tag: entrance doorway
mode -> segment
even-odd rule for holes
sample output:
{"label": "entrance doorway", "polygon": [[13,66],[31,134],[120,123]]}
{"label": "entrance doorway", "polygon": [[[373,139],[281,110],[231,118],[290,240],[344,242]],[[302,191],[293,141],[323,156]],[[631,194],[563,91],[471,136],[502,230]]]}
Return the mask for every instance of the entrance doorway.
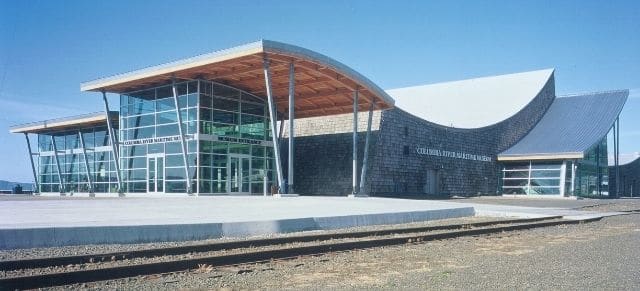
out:
{"label": "entrance doorway", "polygon": [[229,154],[229,162],[227,167],[228,175],[228,192],[231,194],[250,194],[250,175],[251,171],[250,164],[250,155]]}
{"label": "entrance doorway", "polygon": [[423,190],[425,194],[434,195],[438,195],[439,190],[438,192],[439,187],[438,182],[438,171],[434,169],[428,169],[426,172],[425,177],[425,181],[424,188]]}
{"label": "entrance doorway", "polygon": [[164,159],[164,154],[151,154],[147,156],[147,193],[164,193],[164,178],[165,174]]}

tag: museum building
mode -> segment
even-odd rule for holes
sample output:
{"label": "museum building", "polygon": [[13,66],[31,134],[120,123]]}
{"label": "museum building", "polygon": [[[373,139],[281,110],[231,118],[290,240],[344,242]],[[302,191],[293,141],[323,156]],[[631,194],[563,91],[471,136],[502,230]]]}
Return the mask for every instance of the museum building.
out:
{"label": "museum building", "polygon": [[[361,195],[384,196],[428,195],[448,196],[495,195],[618,196],[609,192],[608,146],[607,135],[613,134],[613,150],[617,158],[619,116],[628,96],[628,89],[556,97],[554,73],[551,69],[395,89],[386,91],[346,65],[316,52],[284,43],[264,40],[240,46],[82,83],[81,90],[101,96],[105,108],[102,112],[17,125],[10,128],[10,132],[25,134],[35,182],[40,194],[87,193],[91,195],[145,193],[198,195],[288,193],[308,195]],[[109,105],[107,94],[119,94],[119,105]],[[37,136],[37,151],[32,148],[30,134]]]}
{"label": "museum building", "polygon": [[[609,166],[610,188],[610,192],[615,192],[619,194],[619,196],[632,197],[640,197],[640,153],[635,153],[635,157],[625,162],[619,164],[619,167],[613,166]],[[616,177],[619,177],[619,182],[616,182]],[[616,187],[620,189],[619,191],[615,191]],[[618,171],[616,175],[616,170]]]}

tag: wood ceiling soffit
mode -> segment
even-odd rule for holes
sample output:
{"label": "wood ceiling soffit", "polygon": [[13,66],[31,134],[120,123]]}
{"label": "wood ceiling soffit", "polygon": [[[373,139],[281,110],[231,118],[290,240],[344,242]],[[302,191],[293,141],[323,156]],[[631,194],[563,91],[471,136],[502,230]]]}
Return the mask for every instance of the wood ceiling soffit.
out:
{"label": "wood ceiling soffit", "polygon": [[[298,65],[310,71],[317,73],[337,82],[355,92],[355,88],[359,88],[361,92],[364,88],[356,82],[338,73],[331,69],[312,63],[307,63],[299,62]],[[371,100],[371,98],[365,95],[359,94],[364,96],[365,100],[366,98],[369,103]]]}
{"label": "wood ceiling soffit", "polygon": [[[352,105],[354,88],[360,88],[359,95],[362,104],[366,104],[368,109],[370,102],[378,103],[368,91],[357,83],[332,69],[307,60],[301,60],[281,55],[269,53],[270,71],[274,83],[273,89],[276,99],[288,100],[288,91],[289,63],[293,62],[296,74],[296,99],[313,106],[317,106],[316,101],[321,101],[326,97],[330,103],[336,105],[335,97],[344,100],[350,99]],[[236,87],[243,90],[259,95],[265,93],[262,60],[262,54],[255,54],[250,56],[243,57],[241,61],[231,60],[218,64],[213,68],[207,68],[207,65],[175,73],[177,77],[187,79],[201,78],[211,80]],[[129,92],[151,87],[165,85],[171,76],[161,75],[142,80],[132,81],[127,83],[110,86],[115,92]],[[229,69],[218,70],[234,64],[238,64],[242,66],[233,66]],[[238,75],[251,75],[251,77],[243,77]]]}
{"label": "wood ceiling soffit", "polygon": [[[296,63],[300,61],[300,60],[293,57],[291,57],[274,53],[267,53],[267,57],[270,65],[275,63],[280,64],[285,64]],[[260,58],[262,59],[262,55]]]}
{"label": "wood ceiling soffit", "polygon": [[[264,82],[264,75],[260,69],[261,72],[259,73],[254,74],[251,78],[247,78],[237,77],[236,80],[238,82]],[[279,78],[286,75],[288,81],[288,70],[270,70],[270,74],[273,81],[274,78]],[[231,77],[235,77],[231,75],[227,77],[233,78]]]}
{"label": "wood ceiling soffit", "polygon": [[330,96],[344,94],[351,94],[351,91],[343,88],[343,89],[330,90],[326,91],[321,91],[317,93],[311,94],[303,94],[296,96],[296,99],[312,99],[323,98],[327,96]]}
{"label": "wood ceiling soffit", "polygon": [[[328,81],[328,79],[324,78],[322,79],[311,79],[306,81],[298,82],[296,78],[295,86],[296,90],[296,91],[301,87],[309,88],[315,92],[318,92],[309,86],[320,83]],[[285,82],[278,83],[278,86],[272,86],[272,90],[275,91],[286,90],[288,95],[288,90],[289,86],[288,82],[289,81]],[[255,92],[261,93],[266,92],[264,88],[260,89]]]}
{"label": "wood ceiling soffit", "polygon": [[247,68],[232,70],[234,69],[223,71],[219,71],[215,73],[210,76],[210,80],[220,79],[230,77],[251,73],[257,71],[262,71],[261,67],[256,66],[254,67],[245,67]]}
{"label": "wood ceiling soffit", "polygon": [[[339,111],[344,113],[348,113],[352,112],[353,105],[348,103],[346,104],[335,104],[337,105],[331,107],[331,110],[334,110]],[[359,104],[358,108],[358,112],[361,112],[368,111],[368,107],[366,106],[360,106]],[[316,108],[316,107],[301,107],[300,110],[303,111],[308,111],[315,110]],[[323,108],[325,107],[317,107],[317,108],[318,109]]]}
{"label": "wood ceiling soffit", "polygon": [[[319,91],[307,86],[302,86],[300,89],[300,91],[304,91],[305,90],[309,92],[311,92],[306,94],[317,94],[319,93]],[[304,94],[306,93],[301,92],[300,94]]]}
{"label": "wood ceiling soffit", "polygon": [[[310,106],[317,107],[318,105],[316,102],[315,104],[313,100],[307,100],[309,99],[305,100],[297,100],[297,102],[295,104],[294,108],[302,108],[306,104]],[[279,104],[279,106],[288,106],[288,100],[279,100],[281,101],[276,101],[277,104]]]}

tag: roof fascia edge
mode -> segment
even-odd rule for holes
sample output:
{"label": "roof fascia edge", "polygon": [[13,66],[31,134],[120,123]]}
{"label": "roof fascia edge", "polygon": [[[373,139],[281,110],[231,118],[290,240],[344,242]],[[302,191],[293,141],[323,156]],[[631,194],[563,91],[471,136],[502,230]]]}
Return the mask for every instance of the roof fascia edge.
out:
{"label": "roof fascia edge", "polygon": [[[46,129],[50,127],[62,126],[76,124],[82,124],[87,122],[102,121],[102,120],[106,121],[106,115],[102,112],[96,112],[87,114],[51,119],[44,120],[22,124],[13,125],[9,127],[9,133],[28,133],[34,130]],[[115,111],[109,111],[109,118],[113,120],[118,121],[119,116],[119,112]]]}
{"label": "roof fascia edge", "polygon": [[219,62],[253,54],[259,53],[264,51],[263,41],[258,41],[252,43],[204,54],[189,58],[166,63],[128,72],[81,83],[80,87],[81,91],[97,91],[102,88],[112,85],[144,78],[158,75],[167,74],[180,70],[187,69],[214,62]]}
{"label": "roof fascia edge", "polygon": [[218,62],[253,54],[264,52],[280,53],[305,59],[331,67],[348,77],[364,85],[375,94],[384,100],[387,104],[394,105],[396,101],[383,90],[369,79],[347,66],[322,54],[297,46],[275,41],[264,40],[213,52],[181,60],[166,63],[128,72],[81,83],[80,88],[81,91],[98,91],[105,87],[121,83],[154,76],[159,75],[168,74],[180,70],[199,66],[214,62]]}
{"label": "roof fascia edge", "polygon": [[601,137],[595,142],[586,148],[585,152],[590,150],[597,146],[599,142],[603,139],[607,138],[608,135],[612,130],[615,125],[617,119],[618,120],[621,113],[624,108],[625,105],[628,100],[629,91],[630,90],[626,89],[624,90],[620,90],[618,91],[623,92],[624,96],[624,100],[622,103],[622,105],[616,115],[616,117],[611,123],[609,127],[609,129],[605,134],[605,135]]}
{"label": "roof fascia edge", "polygon": [[75,125],[79,125],[91,122],[95,122],[106,121],[106,119],[103,115],[103,117],[88,117],[77,120],[68,121],[64,121],[49,123],[46,121],[39,122],[39,123],[22,127],[11,128],[9,133],[27,133],[52,128],[68,126]]}
{"label": "roof fascia edge", "polygon": [[555,68],[547,68],[540,71],[548,71],[548,75],[546,75],[545,80],[541,87],[537,91],[534,97],[530,100],[529,100],[527,104],[515,113],[508,117],[498,122],[480,128],[486,128],[504,122],[509,119],[514,117],[522,112],[532,103],[534,99],[538,97],[548,85],[550,81],[553,81],[553,99],[549,105],[545,109],[543,114],[541,118],[539,118],[533,126],[528,129],[530,130],[517,141],[514,145],[526,137],[538,124],[542,119],[554,102],[557,97],[555,93]]}
{"label": "roof fascia edge", "polygon": [[538,160],[561,159],[580,159],[584,158],[584,152],[570,152],[568,153],[564,153],[542,154],[516,155],[498,155],[497,158],[498,161],[513,161],[534,160]]}
{"label": "roof fascia edge", "polygon": [[355,80],[360,83],[362,83],[375,94],[381,98],[387,103],[391,105],[395,105],[395,100],[382,89],[370,80],[361,74],[349,67],[329,57],[311,50],[297,46],[275,41],[267,40],[262,40],[265,52],[279,53],[287,55],[290,55],[311,61],[315,63],[319,63],[330,67],[350,78]]}

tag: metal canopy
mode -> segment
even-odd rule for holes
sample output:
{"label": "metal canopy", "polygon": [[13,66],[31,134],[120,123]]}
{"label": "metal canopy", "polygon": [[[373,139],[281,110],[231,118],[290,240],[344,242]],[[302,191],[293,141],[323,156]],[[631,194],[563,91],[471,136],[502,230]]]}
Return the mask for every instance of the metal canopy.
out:
{"label": "metal canopy", "polygon": [[367,111],[371,102],[375,102],[375,108],[388,109],[394,107],[394,100],[387,93],[365,77],[341,63],[321,54],[299,47],[274,41],[262,40],[257,42],[176,61],[126,73],[82,83],[81,91],[103,91],[115,93],[124,93],[159,85],[170,83],[172,76],[184,80],[201,79],[214,81],[229,85],[266,98],[266,91],[263,72],[263,58],[265,54],[269,58],[272,82],[272,91],[278,110],[283,113],[288,110],[289,71],[290,63],[294,63],[295,81],[295,109],[297,118],[351,113],[353,104],[352,94],[357,88],[360,98],[358,111]]}
{"label": "metal canopy", "polygon": [[531,131],[515,145],[498,155],[498,161],[536,160],[549,159],[579,159],[584,157],[585,152],[607,135],[618,117],[627,99],[629,93],[628,89],[615,91],[592,93],[560,97],[555,99],[543,117]]}
{"label": "metal canopy", "polygon": [[[13,133],[37,133],[35,134],[47,133],[66,130],[75,130],[93,126],[103,126],[107,124],[106,114],[103,112],[99,112],[95,113],[92,113],[68,117],[47,120],[17,125],[10,127],[10,132]],[[117,124],[119,115],[118,111],[110,111],[109,114],[111,120]]]}

